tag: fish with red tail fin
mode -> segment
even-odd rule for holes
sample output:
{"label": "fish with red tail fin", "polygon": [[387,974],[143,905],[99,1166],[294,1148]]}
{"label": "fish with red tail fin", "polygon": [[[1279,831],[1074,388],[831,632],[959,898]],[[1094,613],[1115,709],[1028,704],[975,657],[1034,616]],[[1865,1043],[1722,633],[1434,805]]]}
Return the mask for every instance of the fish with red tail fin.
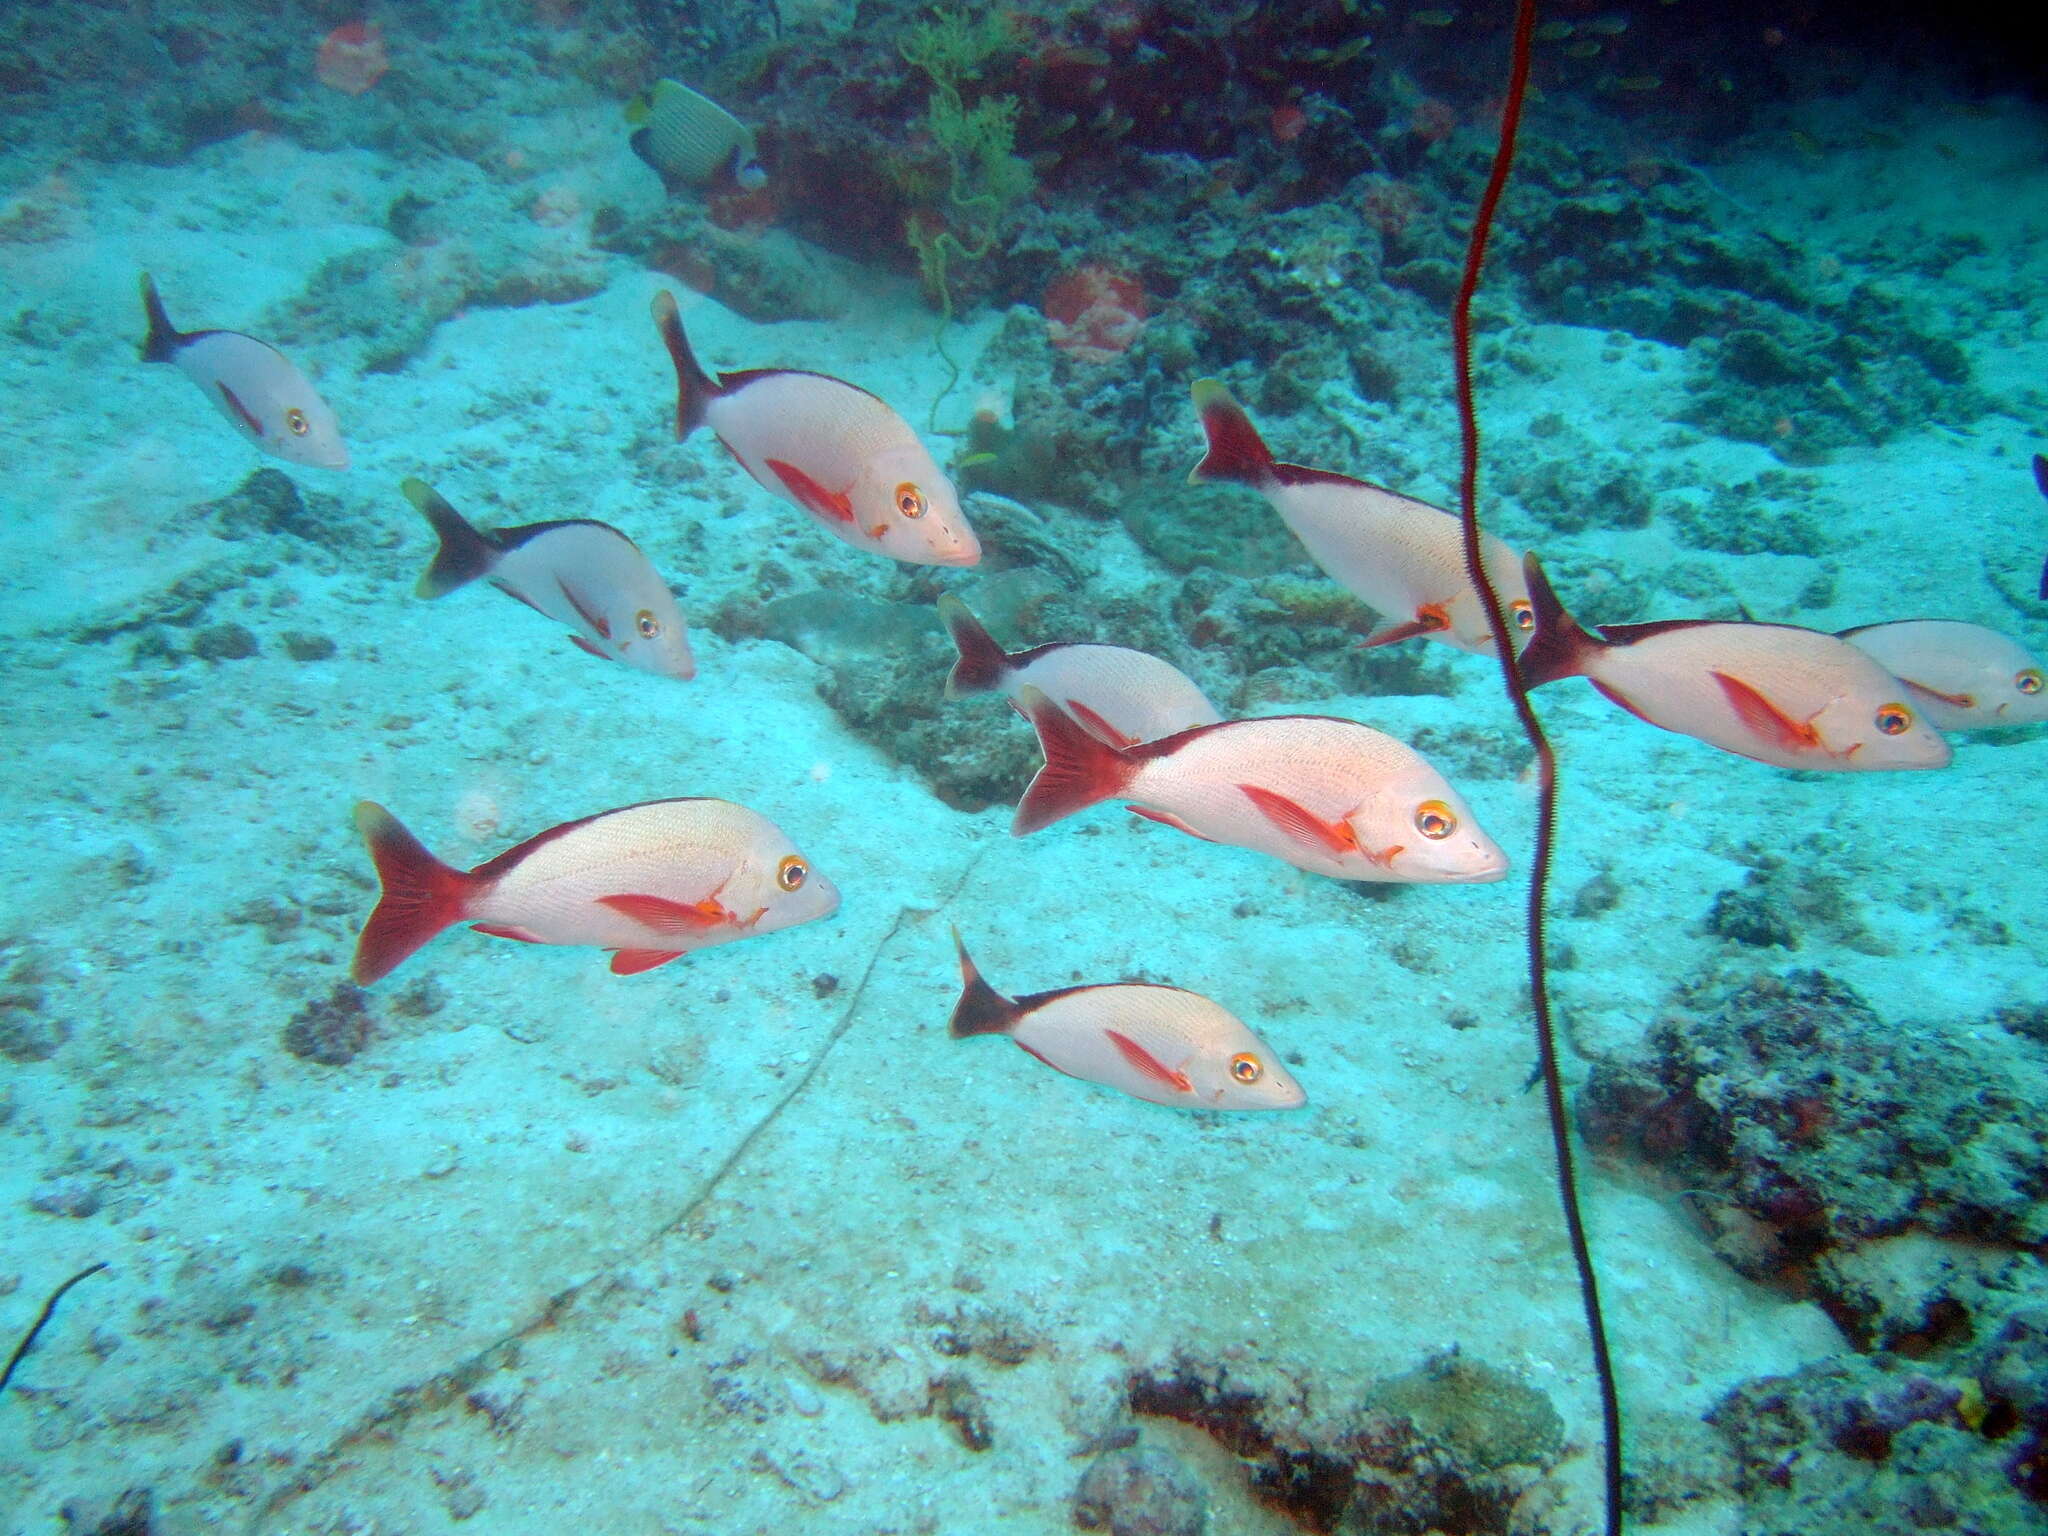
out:
{"label": "fish with red tail fin", "polygon": [[547,522],[516,527],[479,529],[422,480],[407,478],[400,488],[438,536],[440,547],[415,588],[419,597],[435,600],[478,579],[572,630],[570,641],[589,654],[683,681],[695,676],[695,667],[684,620],[670,589],[638,546],[617,528],[587,518]]}
{"label": "fish with red tail fin", "polygon": [[1017,806],[1012,833],[1020,837],[1107,798],[1125,799],[1134,813],[1202,839],[1265,853],[1312,873],[1364,882],[1467,883],[1503,879],[1508,861],[1460,797],[1429,763],[1405,744],[1355,721],[1319,716],[1285,716],[1220,722],[1122,749],[1099,740],[1035,687],[1025,686],[1018,700],[1038,734],[1046,761]]}
{"label": "fish with red tail fin", "polygon": [[677,374],[676,436],[682,438],[705,425],[761,486],[809,514],[826,532],[854,547],[918,565],[972,566],[980,559],[980,545],[960,506],[956,489],[905,420],[871,392],[825,374],[791,369],[760,369],[710,375],[699,364],[687,340],[675,297],[664,289],[652,300],[652,315]]}
{"label": "fish with red tail fin", "polygon": [[351,975],[362,986],[381,979],[444,929],[464,921],[485,934],[537,944],[590,946],[611,950],[611,971],[629,975],[662,965],[692,951],[830,916],[838,908],[838,891],[767,817],[722,799],[692,798],[648,802],[562,823],[465,872],[441,862],[385,808],[365,800],[354,813],[382,884],[380,899],[360,935]]}
{"label": "fish with red tail fin", "polygon": [[1232,1110],[1281,1110],[1302,1107],[1307,1098],[1274,1052],[1236,1016],[1202,995],[1174,987],[1141,983],[1071,986],[1009,999],[982,978],[956,928],[953,932],[962,978],[962,991],[948,1025],[954,1039],[993,1034],[1005,1035],[1032,1057],[1063,1073],[1169,1107]]}
{"label": "fish with red tail fin", "polygon": [[1533,689],[1569,676],[1584,676],[1603,696],[1648,723],[1775,766],[1822,771],[1878,771],[1940,768],[1951,762],[1951,749],[1937,731],[1907,701],[1905,686],[1872,657],[1837,635],[1776,623],[1686,620],[1584,628],[1563,607],[1534,554],[1525,557],[1525,575],[1535,618],[1535,631],[1516,663],[1525,686]]}
{"label": "fish with red tail fin", "polygon": [[[1202,379],[1193,384],[1193,395],[1208,449],[1188,477],[1191,482],[1227,481],[1260,491],[1324,572],[1390,621],[1366,641],[1376,646],[1420,636],[1490,656],[1494,650],[1483,602],[1466,571],[1461,520],[1447,511],[1343,474],[1277,461],[1237,401],[1217,379]],[[1499,539],[1487,534],[1481,539],[1487,568],[1518,639],[1528,633],[1529,611],[1516,553]]]}
{"label": "fish with red tail fin", "polygon": [[1007,654],[963,602],[947,593],[938,599],[938,609],[959,654],[945,684],[947,698],[1000,690],[1015,701],[1024,686],[1038,687],[1098,738],[1113,745],[1130,745],[1221,720],[1221,716],[1195,683],[1170,664],[1144,652],[1113,645],[1055,642]]}

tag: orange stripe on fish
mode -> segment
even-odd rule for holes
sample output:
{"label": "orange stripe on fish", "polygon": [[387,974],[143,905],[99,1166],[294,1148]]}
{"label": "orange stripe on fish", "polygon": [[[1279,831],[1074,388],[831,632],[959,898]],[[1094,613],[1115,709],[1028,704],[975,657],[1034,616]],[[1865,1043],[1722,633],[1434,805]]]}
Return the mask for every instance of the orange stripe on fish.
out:
{"label": "orange stripe on fish", "polygon": [[1745,727],[1767,743],[1787,752],[1826,751],[1824,743],[1811,721],[1801,721],[1791,718],[1753,687],[1723,672],[1713,670],[1710,674]]}
{"label": "orange stripe on fish", "polygon": [[852,502],[847,493],[831,491],[796,466],[772,457],[764,462],[783,481],[789,492],[803,507],[818,516],[829,520],[850,523],[854,521]]}
{"label": "orange stripe on fish", "polygon": [[1420,605],[1413,619],[1373,633],[1365,638],[1362,643],[1367,649],[1394,643],[1418,636],[1441,632],[1452,627],[1446,604],[1438,603]]}
{"label": "orange stripe on fish", "polygon": [[1129,1064],[1143,1075],[1183,1093],[1193,1093],[1193,1084],[1185,1073],[1169,1067],[1126,1036],[1114,1030],[1106,1030],[1105,1035]]}

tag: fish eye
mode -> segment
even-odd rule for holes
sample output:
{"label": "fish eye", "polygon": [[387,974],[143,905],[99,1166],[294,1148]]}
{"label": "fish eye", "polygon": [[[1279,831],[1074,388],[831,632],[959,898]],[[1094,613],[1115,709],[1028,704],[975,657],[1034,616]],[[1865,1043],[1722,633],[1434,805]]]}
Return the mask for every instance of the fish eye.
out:
{"label": "fish eye", "polygon": [[1511,616],[1514,627],[1518,630],[1525,632],[1533,630],[1535,623],[1532,603],[1525,599],[1516,599],[1511,604]]}
{"label": "fish eye", "polygon": [[799,889],[806,881],[808,874],[808,866],[799,855],[787,855],[781,861],[778,869],[777,883],[783,890],[793,892]]}
{"label": "fish eye", "polygon": [[642,609],[636,613],[634,622],[637,633],[644,639],[654,639],[660,635],[662,627],[659,621],[650,610]]}
{"label": "fish eye", "polygon": [[1431,800],[1418,807],[1415,816],[1415,826],[1427,839],[1440,840],[1449,836],[1457,827],[1457,817],[1448,805],[1441,801]]}
{"label": "fish eye", "polygon": [[895,493],[895,504],[899,513],[907,519],[915,519],[923,517],[928,509],[926,499],[914,483],[904,482],[897,487]]}
{"label": "fish eye", "polygon": [[1875,727],[1884,735],[1897,736],[1909,729],[1913,722],[1912,712],[1904,705],[1899,703],[1890,703],[1881,707],[1874,716]]}
{"label": "fish eye", "polygon": [[1230,1074],[1237,1083],[1248,1085],[1258,1082],[1264,1076],[1264,1066],[1257,1057],[1249,1053],[1240,1053],[1232,1058],[1229,1066]]}
{"label": "fish eye", "polygon": [[296,407],[286,409],[285,420],[288,428],[296,436],[305,436],[310,430],[310,422],[304,411]]}
{"label": "fish eye", "polygon": [[2043,673],[2035,668],[2022,671],[2015,676],[2014,685],[2019,692],[2025,695],[2033,695],[2041,692],[2044,685]]}

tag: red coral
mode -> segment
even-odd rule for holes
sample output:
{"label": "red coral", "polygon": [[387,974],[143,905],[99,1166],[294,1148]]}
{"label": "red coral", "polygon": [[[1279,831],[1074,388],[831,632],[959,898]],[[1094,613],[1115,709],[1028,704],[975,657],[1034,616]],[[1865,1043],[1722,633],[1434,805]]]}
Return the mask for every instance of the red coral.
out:
{"label": "red coral", "polygon": [[356,21],[342,24],[328,33],[316,54],[315,75],[324,84],[354,97],[368,92],[388,70],[389,62],[380,27],[374,22]]}
{"label": "red coral", "polygon": [[1142,286],[1128,274],[1102,263],[1086,263],[1055,279],[1044,292],[1041,307],[1047,319],[1050,339],[1056,347],[1092,361],[1105,361],[1129,349],[1150,313]]}

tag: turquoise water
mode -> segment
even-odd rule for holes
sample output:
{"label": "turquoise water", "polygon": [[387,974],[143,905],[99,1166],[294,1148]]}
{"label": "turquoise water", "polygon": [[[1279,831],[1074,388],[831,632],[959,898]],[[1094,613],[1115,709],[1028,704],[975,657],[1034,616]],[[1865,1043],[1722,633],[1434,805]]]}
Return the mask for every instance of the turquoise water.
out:
{"label": "turquoise water", "polygon": [[[0,1055],[0,1346],[30,1337],[47,1296],[80,1271],[0,1393],[0,1529],[11,1531],[1560,1532],[1601,1528],[1600,1412],[1534,1069],[1522,926],[1536,786],[1496,660],[1427,637],[1363,644],[1403,621],[1330,578],[1255,486],[1187,481],[1205,446],[1191,387],[1220,379],[1279,458],[1449,508],[1458,494],[1448,310],[1506,79],[1507,12],[1477,7],[733,8],[510,0],[436,9],[20,7],[0,19],[0,269],[6,272],[0,630],[10,673]],[[2048,1376],[2041,1365],[2048,1032],[2039,825],[2048,733],[2021,718],[1949,732],[1936,772],[1791,771],[1658,728],[1569,677],[1534,693],[1562,764],[1549,978],[1625,1421],[1629,1527],[1677,1534],[2048,1528]],[[1882,16],[1544,8],[1520,153],[1476,304],[1481,516],[1589,623],[1718,620],[1750,678],[1779,678],[1769,623],[1822,632],[1919,617],[1963,621],[2045,654],[2048,122],[2012,38]],[[1511,862],[1500,883],[1358,882],[1261,848],[1210,842],[1104,802],[1014,838],[1011,813],[1042,760],[1031,727],[996,696],[947,697],[949,593],[1013,652],[1063,640],[1133,647],[1176,666],[1229,721],[1307,714],[1364,723],[1420,754]],[[476,907],[362,988],[350,976],[379,880],[351,812],[373,800],[461,871],[582,817],[683,796],[733,801],[771,822],[838,906],[781,927],[743,884],[662,887],[675,961],[616,975],[603,950],[669,953],[651,940],[532,944],[559,911]],[[1245,1115],[1171,1102],[1178,1059],[1069,1077],[998,1039],[952,1039],[956,931],[1004,997],[1121,981],[1186,987],[1236,1016],[1306,1105]],[[645,587],[599,633],[546,591],[414,593],[437,548],[409,477],[485,528],[595,519],[630,538],[689,626],[688,681],[599,657],[648,606]],[[791,433],[815,482],[849,466],[832,412],[872,398],[957,490],[978,562],[906,564],[743,464],[751,434]],[[694,182],[635,153],[636,97],[667,77],[729,108],[752,147]],[[675,370],[649,309],[668,293],[707,373],[793,368],[839,382],[764,410],[735,382],[679,442]],[[320,468],[288,421],[302,389],[333,410],[350,467]],[[145,271],[181,338],[142,360]],[[1683,680],[1653,672],[1631,703],[1653,716]],[[1233,775],[1280,772],[1242,729]]]}

